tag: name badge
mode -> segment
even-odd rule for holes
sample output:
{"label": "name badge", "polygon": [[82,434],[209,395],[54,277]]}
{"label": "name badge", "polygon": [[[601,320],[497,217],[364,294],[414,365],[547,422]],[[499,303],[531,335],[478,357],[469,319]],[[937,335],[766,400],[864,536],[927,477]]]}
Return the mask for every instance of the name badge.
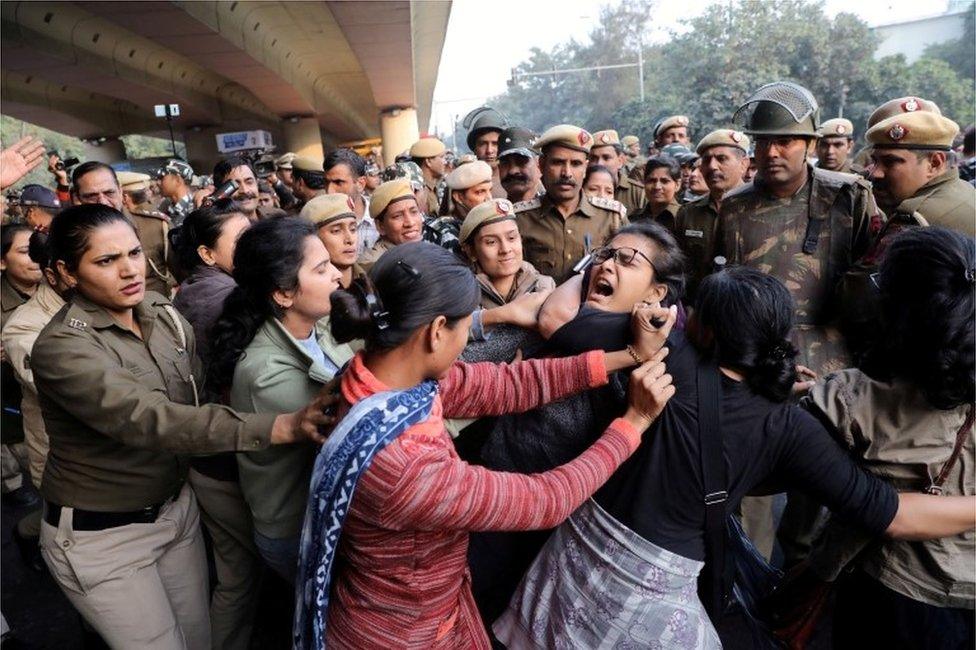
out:
{"label": "name badge", "polygon": [[703,238],[704,234],[703,231],[697,230],[685,230],[685,236],[690,237]]}

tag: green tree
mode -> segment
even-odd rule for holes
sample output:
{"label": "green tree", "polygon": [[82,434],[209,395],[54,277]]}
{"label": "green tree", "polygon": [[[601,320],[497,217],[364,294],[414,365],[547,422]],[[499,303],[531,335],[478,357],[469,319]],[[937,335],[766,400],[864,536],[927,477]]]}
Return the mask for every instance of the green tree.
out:
{"label": "green tree", "polygon": [[976,79],[976,40],[976,2],[970,1],[965,9],[967,13],[964,18],[964,30],[961,38],[942,43],[932,44],[927,47],[924,53],[925,57],[943,60],[954,70],[970,80]]}

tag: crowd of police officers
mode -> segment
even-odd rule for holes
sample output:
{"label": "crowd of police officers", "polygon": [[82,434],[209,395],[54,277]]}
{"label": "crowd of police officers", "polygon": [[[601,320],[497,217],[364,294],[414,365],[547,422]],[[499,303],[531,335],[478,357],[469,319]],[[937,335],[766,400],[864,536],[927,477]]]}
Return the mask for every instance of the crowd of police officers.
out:
{"label": "crowd of police officers", "polygon": [[[251,222],[297,214],[322,228],[343,227],[345,250],[355,249],[354,262],[339,269],[350,278],[365,272],[392,247],[422,239],[444,246],[471,262],[494,305],[506,302],[532,287],[557,285],[580,271],[588,255],[628,222],[653,221],[668,227],[687,256],[687,305],[702,278],[721,265],[744,265],[775,276],[787,286],[796,304],[795,341],[805,373],[815,377],[853,365],[871,328],[868,285],[888,239],[901,229],[937,225],[976,235],[975,151],[973,126],[964,132],[930,100],[909,96],[891,99],[874,110],[862,135],[844,118],[822,120],[817,101],[807,89],[786,81],[759,87],[729,118],[729,126],[690,139],[696,128],[685,115],[668,116],[653,126],[653,141],[643,150],[637,137],[608,128],[594,131],[563,123],[536,134],[486,106],[466,116],[468,154],[456,155],[435,137],[422,137],[381,171],[379,151],[335,150],[323,160],[287,153],[257,172],[247,157],[223,159],[209,176],[199,176],[184,160],[170,160],[153,175],[116,171],[102,164],[82,163],[69,176],[55,156],[47,160],[56,186],[28,185],[6,209],[3,222],[46,233],[55,215],[70,204],[102,203],[123,211],[134,223],[147,260],[146,287],[168,299],[182,278],[170,244],[190,212],[219,198],[232,198]],[[40,515],[33,491],[21,484],[25,472],[46,500],[46,513],[63,505],[64,495],[42,482],[43,446],[31,458],[15,431],[25,430],[28,448],[49,419],[37,403],[36,390],[25,383],[23,394],[15,389],[33,360],[29,354],[10,361],[21,366],[4,375],[3,498],[16,506],[33,510],[13,532],[26,562],[42,571],[36,550]],[[805,557],[819,507],[792,493],[778,531],[774,530],[771,498],[754,496],[743,503],[743,524],[767,558],[777,535],[789,564]],[[12,273],[7,259],[23,242],[4,236],[4,274],[0,286],[4,324],[26,303],[42,322],[64,312],[64,299],[44,283],[29,287]],[[515,278],[497,278],[472,250],[471,232],[500,220],[515,221],[522,255]],[[17,182],[11,175],[39,163],[44,150],[23,141],[3,152],[5,186]],[[122,492],[89,509],[123,513],[140,509]],[[494,210],[474,210],[495,198]]]}

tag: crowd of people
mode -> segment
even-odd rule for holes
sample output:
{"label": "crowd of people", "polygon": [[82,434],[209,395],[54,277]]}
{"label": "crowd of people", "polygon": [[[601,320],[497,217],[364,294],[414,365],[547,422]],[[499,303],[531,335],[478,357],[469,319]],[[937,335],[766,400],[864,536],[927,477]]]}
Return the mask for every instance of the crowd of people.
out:
{"label": "crowd of people", "polygon": [[[381,151],[330,150],[322,160],[287,152],[259,170],[247,156],[222,159],[206,177],[178,158],[145,175],[86,160],[69,171],[30,137],[0,152],[0,184],[5,190],[46,159],[55,186],[27,185],[5,210],[2,236],[3,499],[23,514],[12,534],[26,566],[51,575],[96,641],[114,648],[640,648],[801,647],[829,621],[834,648],[963,648],[976,643],[976,456],[972,433],[976,392],[976,130],[961,128],[928,99],[907,96],[877,106],[861,139],[845,118],[822,120],[814,95],[794,82],[763,85],[729,116],[729,127],[699,134],[682,114],[660,119],[645,150],[636,136],[561,123],[537,135],[487,106],[466,116],[468,154],[456,155],[435,137],[423,137],[381,170]],[[775,584],[749,582],[743,556]],[[259,608],[269,589],[284,601],[279,612]]]}

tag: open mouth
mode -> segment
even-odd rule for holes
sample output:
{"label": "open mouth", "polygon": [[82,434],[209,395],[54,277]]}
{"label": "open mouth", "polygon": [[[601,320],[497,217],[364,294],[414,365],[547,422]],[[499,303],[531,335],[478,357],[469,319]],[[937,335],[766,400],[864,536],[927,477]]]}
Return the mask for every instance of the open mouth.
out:
{"label": "open mouth", "polygon": [[599,278],[594,281],[592,292],[595,296],[606,297],[611,297],[614,292],[614,287],[606,280],[602,278]]}

